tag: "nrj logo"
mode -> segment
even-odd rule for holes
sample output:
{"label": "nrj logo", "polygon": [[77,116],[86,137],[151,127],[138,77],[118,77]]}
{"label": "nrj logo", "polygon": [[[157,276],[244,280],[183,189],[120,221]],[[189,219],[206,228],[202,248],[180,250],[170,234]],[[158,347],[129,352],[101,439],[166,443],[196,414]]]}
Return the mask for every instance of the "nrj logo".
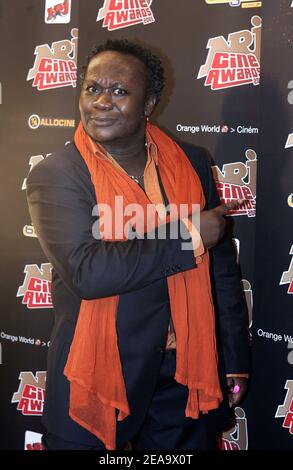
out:
{"label": "nrj logo", "polygon": [[45,9],[45,23],[49,24],[54,23],[54,24],[61,23],[69,23],[71,14],[71,0],[64,0],[63,2],[59,0],[46,0]]}
{"label": "nrj logo", "polygon": [[33,68],[30,69],[26,81],[33,80],[32,86],[37,88],[37,90],[41,91],[68,86],[76,87],[77,74],[76,73],[77,67],[76,63],[77,53],[78,29],[75,28],[71,30],[71,40],[67,39],[59,41],[53,42],[51,47],[47,44],[38,45],[35,49],[34,53],[36,56]]}
{"label": "nrj logo", "polygon": [[293,380],[287,380],[284,388],[287,390],[286,396],[283,404],[278,406],[275,416],[277,418],[283,418],[283,422],[282,427],[288,429],[289,433],[293,436]]}
{"label": "nrj logo", "polygon": [[36,264],[26,265],[24,271],[25,277],[23,284],[18,288],[17,297],[23,296],[22,303],[26,305],[28,309],[45,308],[52,308],[51,287],[51,275],[52,265],[49,263],[43,263],[40,269]]}
{"label": "nrj logo", "polygon": [[228,4],[232,7],[237,7],[242,6],[243,8],[254,7],[258,7],[262,6],[262,1],[248,0],[206,0],[206,3],[209,4]]}
{"label": "nrj logo", "polygon": [[223,203],[238,199],[244,199],[244,203],[237,209],[229,212],[228,215],[238,216],[242,215],[246,215],[249,217],[254,217],[256,210],[256,179],[257,159],[257,155],[255,151],[251,149],[247,149],[245,155],[247,160],[245,163],[241,162],[236,162],[225,164],[223,165],[222,170],[217,166],[212,167],[214,177],[220,198]]}
{"label": "nrj logo", "polygon": [[237,407],[235,409],[235,423],[231,429],[226,432],[222,434],[221,445],[221,450],[231,450],[229,451],[238,450],[248,450],[248,439],[247,420],[244,409]]}
{"label": "nrj logo", "polygon": [[19,377],[20,383],[18,391],[14,393],[12,398],[11,403],[18,403],[17,410],[22,412],[23,415],[28,416],[41,416],[43,412],[44,397],[45,389],[46,371],[37,371],[35,375],[29,371],[25,371],[20,373]]}
{"label": "nrj logo", "polygon": [[292,255],[291,261],[288,270],[283,272],[280,282],[280,285],[288,285],[288,288],[287,293],[289,294],[293,294],[293,244],[292,244],[289,255]]}
{"label": "nrj logo", "polygon": [[42,438],[42,434],[31,431],[26,431],[25,433],[25,437],[24,450],[44,450],[43,446],[41,442]]}
{"label": "nrj logo", "polygon": [[252,26],[251,30],[243,30],[229,34],[227,40],[222,36],[210,38],[207,44],[209,51],[205,64],[201,66],[197,78],[198,79],[206,77],[204,85],[211,87],[212,90],[217,90],[250,84],[258,85],[260,76],[260,57],[261,35],[261,27],[262,21],[259,16],[252,16],[251,21]]}
{"label": "nrj logo", "polygon": [[136,25],[141,23],[145,25],[155,21],[151,8],[152,0],[104,0],[104,5],[99,10],[96,21],[103,21],[102,27],[106,28],[110,31],[131,26]]}

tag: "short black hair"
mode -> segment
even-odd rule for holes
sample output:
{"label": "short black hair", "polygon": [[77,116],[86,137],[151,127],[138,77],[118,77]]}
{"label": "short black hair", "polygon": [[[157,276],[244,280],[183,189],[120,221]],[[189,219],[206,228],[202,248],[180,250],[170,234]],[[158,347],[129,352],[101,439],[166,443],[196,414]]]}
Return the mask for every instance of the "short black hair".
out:
{"label": "short black hair", "polygon": [[120,39],[108,40],[102,44],[93,48],[90,55],[88,56],[86,65],[82,67],[82,71],[80,77],[83,83],[89,63],[97,55],[102,52],[109,51],[114,51],[133,56],[139,59],[145,65],[147,72],[146,78],[147,82],[146,89],[146,96],[155,95],[158,103],[164,87],[165,83],[164,69],[161,60],[148,48],[124,38]]}

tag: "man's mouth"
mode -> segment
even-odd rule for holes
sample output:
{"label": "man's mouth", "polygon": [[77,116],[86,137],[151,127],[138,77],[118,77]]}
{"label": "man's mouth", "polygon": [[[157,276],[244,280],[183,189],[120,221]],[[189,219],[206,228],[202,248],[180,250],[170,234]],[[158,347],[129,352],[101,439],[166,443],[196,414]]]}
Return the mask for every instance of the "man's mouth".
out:
{"label": "man's mouth", "polygon": [[91,120],[89,121],[93,121],[94,124],[100,127],[104,127],[111,126],[116,120],[117,119],[109,118],[103,118],[97,117],[93,117],[89,119]]}

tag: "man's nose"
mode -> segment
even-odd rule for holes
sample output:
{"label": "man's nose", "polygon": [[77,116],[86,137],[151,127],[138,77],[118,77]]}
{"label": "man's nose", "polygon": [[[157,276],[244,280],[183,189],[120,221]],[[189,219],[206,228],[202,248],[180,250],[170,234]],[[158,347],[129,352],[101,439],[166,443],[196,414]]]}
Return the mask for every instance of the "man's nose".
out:
{"label": "man's nose", "polygon": [[107,91],[103,91],[97,95],[96,98],[93,103],[95,107],[98,107],[104,109],[112,109],[113,107],[113,103],[111,93]]}

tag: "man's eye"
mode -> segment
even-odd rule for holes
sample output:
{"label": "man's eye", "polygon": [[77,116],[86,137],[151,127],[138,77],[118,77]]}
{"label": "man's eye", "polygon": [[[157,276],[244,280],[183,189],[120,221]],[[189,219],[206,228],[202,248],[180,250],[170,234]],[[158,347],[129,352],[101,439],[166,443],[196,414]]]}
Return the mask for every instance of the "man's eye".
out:
{"label": "man's eye", "polygon": [[90,93],[95,93],[99,90],[95,87],[96,86],[91,85],[87,86],[86,90]]}
{"label": "man's eye", "polygon": [[126,90],[125,90],[121,88],[117,88],[113,90],[113,94],[117,96],[123,96],[127,94]]}

